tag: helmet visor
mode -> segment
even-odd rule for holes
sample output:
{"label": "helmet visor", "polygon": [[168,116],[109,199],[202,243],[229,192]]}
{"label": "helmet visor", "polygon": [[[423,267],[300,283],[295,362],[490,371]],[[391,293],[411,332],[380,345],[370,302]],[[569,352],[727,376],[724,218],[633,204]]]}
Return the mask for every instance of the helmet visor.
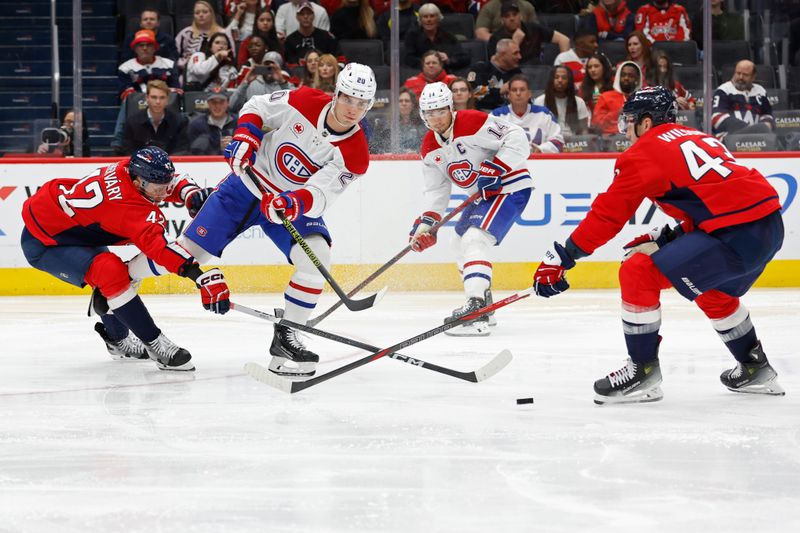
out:
{"label": "helmet visor", "polygon": [[623,134],[627,134],[628,124],[635,124],[636,119],[634,115],[630,114],[620,113],[618,120],[618,129],[619,133]]}
{"label": "helmet visor", "polygon": [[354,107],[360,110],[368,110],[372,104],[371,100],[358,98],[344,93],[340,93],[337,97],[337,101],[338,101],[346,105]]}
{"label": "helmet visor", "polygon": [[141,178],[141,191],[145,196],[154,201],[162,201],[172,194],[178,181],[177,177],[174,177],[170,182],[163,184],[150,182]]}
{"label": "helmet visor", "polygon": [[449,107],[440,108],[429,110],[423,110],[422,115],[424,119],[436,119],[445,117],[450,111]]}

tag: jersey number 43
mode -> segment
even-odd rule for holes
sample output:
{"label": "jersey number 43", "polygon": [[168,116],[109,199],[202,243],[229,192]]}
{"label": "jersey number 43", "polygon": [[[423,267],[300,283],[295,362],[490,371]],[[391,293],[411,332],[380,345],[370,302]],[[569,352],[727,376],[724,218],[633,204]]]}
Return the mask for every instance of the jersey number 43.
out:
{"label": "jersey number 43", "polygon": [[734,158],[721,141],[713,137],[705,137],[701,139],[702,146],[694,140],[688,140],[681,143],[680,148],[683,155],[689,172],[694,180],[699,181],[709,172],[714,171],[723,179],[729,176],[733,171],[732,166],[742,168],[736,162]]}

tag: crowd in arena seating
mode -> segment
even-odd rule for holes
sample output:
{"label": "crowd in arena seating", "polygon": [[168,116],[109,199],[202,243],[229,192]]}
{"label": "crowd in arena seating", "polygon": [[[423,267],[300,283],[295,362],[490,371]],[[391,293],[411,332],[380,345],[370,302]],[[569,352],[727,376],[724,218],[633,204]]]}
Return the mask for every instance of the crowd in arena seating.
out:
{"label": "crowd in arena seating", "polygon": [[[594,149],[618,150],[626,147],[617,130],[617,117],[627,95],[643,85],[661,85],[670,89],[678,100],[683,122],[702,127],[702,77],[684,81],[685,68],[701,72],[702,46],[701,1],[674,0],[444,0],[418,4],[411,0],[399,0],[402,90],[399,95],[400,125],[391,125],[388,92],[388,67],[391,20],[387,0],[197,0],[192,4],[173,0],[172,7],[191,6],[192,12],[171,12],[175,19],[189,22],[172,36],[159,25],[164,14],[142,2],[139,29],[123,37],[120,49],[119,82],[120,110],[112,144],[115,153],[126,154],[146,144],[156,144],[175,154],[221,154],[240,108],[252,96],[308,85],[332,94],[340,68],[350,60],[375,66],[379,85],[379,101],[363,122],[373,152],[387,152],[390,128],[399,127],[401,152],[417,152],[425,129],[418,119],[416,101],[425,84],[442,80],[452,88],[457,109],[474,108],[508,118],[527,130],[534,153]],[[777,132],[768,89],[758,83],[760,69],[749,56],[717,59],[714,63],[732,70],[730,80],[715,81],[712,129],[721,139],[742,134],[769,134]],[[714,39],[745,42],[745,23],[740,13],[727,13],[722,0],[711,0]],[[589,134],[592,143],[577,142]]]}

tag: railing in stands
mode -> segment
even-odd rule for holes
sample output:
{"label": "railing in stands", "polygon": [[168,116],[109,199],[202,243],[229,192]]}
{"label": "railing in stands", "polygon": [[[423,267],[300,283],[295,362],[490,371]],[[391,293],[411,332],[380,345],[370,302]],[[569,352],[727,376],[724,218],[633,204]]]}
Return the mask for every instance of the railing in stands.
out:
{"label": "railing in stands", "polygon": [[51,88],[52,94],[51,117],[58,119],[60,100],[60,64],[58,32],[58,28],[56,14],[56,0],[50,0],[51,35],[52,43],[52,75]]}
{"label": "railing in stands", "polygon": [[72,7],[72,28],[73,32],[72,36],[73,56],[73,110],[75,119],[73,140],[74,154],[77,158],[83,156],[83,130],[85,122],[83,117],[82,78],[82,0],[73,0]]}

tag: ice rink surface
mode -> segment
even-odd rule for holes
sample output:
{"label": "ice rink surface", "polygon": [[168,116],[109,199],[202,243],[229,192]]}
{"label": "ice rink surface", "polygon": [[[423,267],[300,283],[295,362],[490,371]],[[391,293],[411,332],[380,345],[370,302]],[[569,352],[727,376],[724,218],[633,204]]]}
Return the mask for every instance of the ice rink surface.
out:
{"label": "ice rink surface", "polygon": [[[190,373],[159,372],[153,363],[111,361],[85,313],[86,298],[60,297],[0,298],[0,532],[225,532],[229,531],[520,532],[677,532],[800,531],[800,366],[797,347],[800,290],[756,290],[743,299],[787,395],[781,398],[733,394],[719,385],[718,374],[734,363],[701,311],[672,292],[664,294],[661,361],[665,399],[659,403],[604,407],[593,405],[592,381],[622,366],[625,357],[617,291],[572,291],[553,299],[528,298],[498,312],[499,325],[488,338],[436,337],[402,351],[428,361],[465,370],[476,368],[505,347],[515,358],[500,374],[479,385],[465,382],[385,358],[292,396],[255,382],[241,371],[247,361],[265,362],[271,324],[233,311],[221,318],[203,311],[197,295],[143,297],[166,335],[191,351],[198,371]],[[355,314],[341,308],[319,327],[379,345],[389,345],[433,327],[463,300],[457,293],[389,294],[376,308]],[[363,354],[350,347],[314,338],[308,342],[321,356],[320,374]],[[242,304],[270,311],[282,302],[280,295],[234,295]],[[534,406],[516,406],[516,398],[533,396]],[[318,309],[326,309],[335,298],[326,292]]]}

